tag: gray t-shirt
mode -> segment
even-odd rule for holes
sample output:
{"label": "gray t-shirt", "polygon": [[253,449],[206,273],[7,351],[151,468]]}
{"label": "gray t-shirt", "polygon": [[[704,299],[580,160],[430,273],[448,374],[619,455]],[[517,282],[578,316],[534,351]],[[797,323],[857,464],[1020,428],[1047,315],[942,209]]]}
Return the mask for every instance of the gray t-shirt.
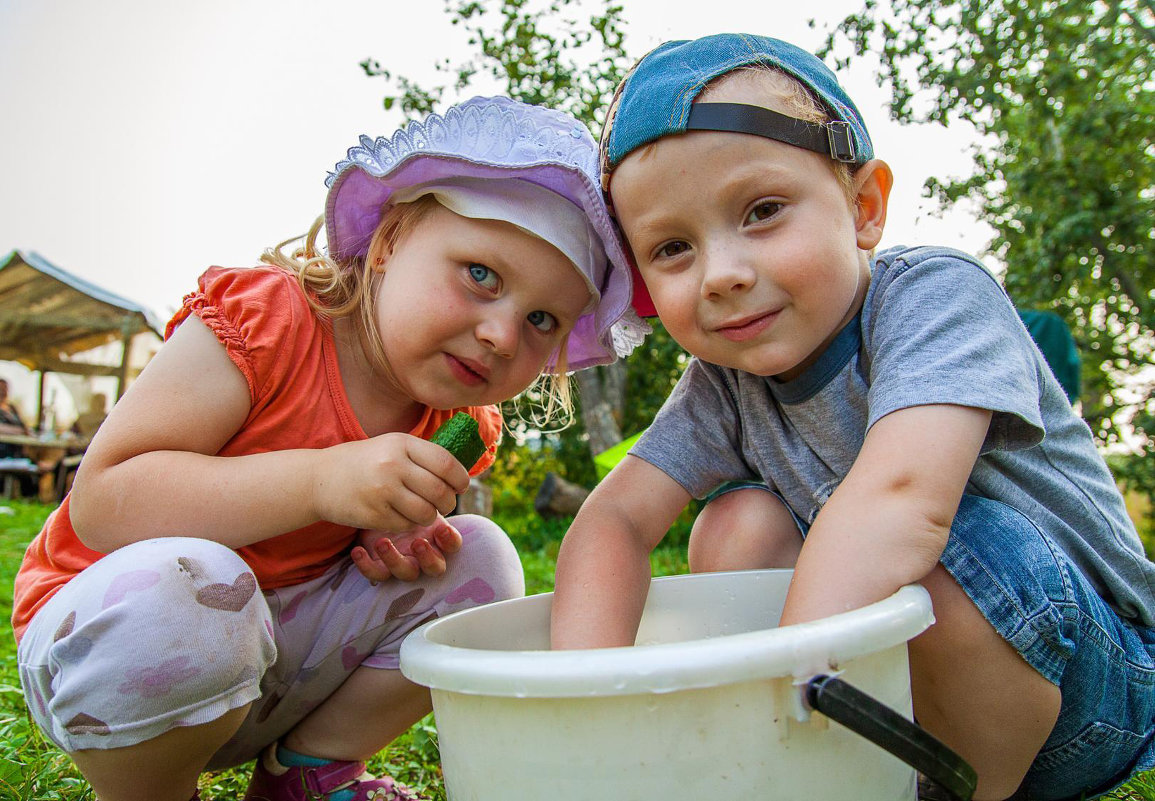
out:
{"label": "gray t-shirt", "polygon": [[810,524],[853,465],[868,429],[881,417],[898,409],[927,404],[954,404],[989,409],[995,414],[965,492],[1005,502],[1031,519],[1056,542],[1121,616],[1155,625],[1155,564],[1148,560],[1108,469],[1096,450],[1088,427],[1072,410],[1064,393],[997,280],[973,257],[947,248],[896,248],[878,254],[861,314],[845,328],[802,376],[788,382],[692,360],[673,392],[631,453],[663,470],[695,497],[702,498],[727,480],[761,480],[782,496],[798,518]]}

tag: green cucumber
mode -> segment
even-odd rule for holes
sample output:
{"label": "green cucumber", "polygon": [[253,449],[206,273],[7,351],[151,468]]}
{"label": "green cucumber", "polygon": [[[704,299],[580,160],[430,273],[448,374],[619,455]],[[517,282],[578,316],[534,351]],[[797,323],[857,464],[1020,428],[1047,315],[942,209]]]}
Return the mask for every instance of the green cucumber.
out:
{"label": "green cucumber", "polygon": [[486,451],[486,446],[480,436],[478,423],[473,417],[465,413],[459,412],[437,429],[429,440],[445,448],[468,470],[473,467]]}

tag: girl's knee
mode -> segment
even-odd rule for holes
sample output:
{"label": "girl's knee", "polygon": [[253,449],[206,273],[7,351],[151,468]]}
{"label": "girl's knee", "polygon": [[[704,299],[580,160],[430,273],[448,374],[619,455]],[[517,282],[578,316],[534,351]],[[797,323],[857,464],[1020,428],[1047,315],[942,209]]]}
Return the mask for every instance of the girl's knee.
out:
{"label": "girl's knee", "polygon": [[200,538],[166,537],[138,541],[110,553],[73,579],[69,586],[78,581],[86,580],[89,575],[106,577],[110,574],[154,574],[159,579],[179,573],[198,579],[211,579],[220,581],[243,572],[252,573],[247,565],[235,551],[215,541]]}
{"label": "girl's knee", "polygon": [[465,578],[467,574],[480,578],[491,587],[493,601],[522,597],[525,593],[524,573],[517,551],[509,537],[502,528],[490,519],[477,515],[458,515],[449,520],[462,535],[462,549],[448,560],[448,573]]}
{"label": "girl's knee", "polygon": [[[231,549],[205,540],[176,538],[138,542],[112,553],[75,577],[37,613],[20,647],[21,673],[40,724],[50,730],[49,715],[55,719],[56,735],[67,739],[91,734],[89,727],[131,738],[136,730],[160,733],[166,714],[184,720],[198,713],[214,715],[229,709],[231,691],[254,687],[276,656],[267,606],[251,571]],[[100,723],[78,725],[77,716]]]}

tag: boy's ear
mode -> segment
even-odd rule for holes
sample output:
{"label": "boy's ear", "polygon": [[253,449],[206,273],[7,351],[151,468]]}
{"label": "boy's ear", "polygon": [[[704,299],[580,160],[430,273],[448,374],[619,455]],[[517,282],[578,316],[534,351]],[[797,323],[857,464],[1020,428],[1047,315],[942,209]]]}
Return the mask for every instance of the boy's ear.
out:
{"label": "boy's ear", "polygon": [[893,184],[893,175],[887,163],[878,159],[873,159],[860,166],[853,176],[855,192],[857,244],[861,250],[870,250],[877,246],[882,237],[886,219],[889,195]]}

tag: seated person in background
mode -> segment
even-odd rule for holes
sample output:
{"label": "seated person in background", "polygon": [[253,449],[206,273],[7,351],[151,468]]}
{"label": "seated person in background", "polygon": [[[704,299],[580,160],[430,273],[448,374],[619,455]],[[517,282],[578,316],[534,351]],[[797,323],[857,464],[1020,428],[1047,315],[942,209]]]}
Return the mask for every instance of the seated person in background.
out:
{"label": "seated person in background", "polygon": [[[0,379],[0,434],[29,434],[28,429],[15,406],[8,399],[9,385],[7,379]],[[25,459],[26,454],[23,445],[11,443],[0,443],[0,459]],[[26,497],[34,491],[34,477],[30,474],[19,474],[15,477],[19,484],[19,497]]]}
{"label": "seated person in background", "polygon": [[43,471],[40,480],[39,496],[42,502],[47,503],[61,500],[70,489],[77,469],[81,461],[85,448],[107,416],[107,396],[103,393],[93,393],[90,398],[88,410],[79,414],[68,430],[82,440],[79,447],[71,448],[64,452],[53,452],[52,460],[46,464],[40,464]]}
{"label": "seated person in background", "polygon": [[[0,379],[0,434],[27,434],[28,430],[15,406],[8,399],[9,386],[7,379]],[[15,458],[24,456],[22,446],[6,443],[0,443],[0,458]]]}
{"label": "seated person in background", "polygon": [[78,415],[71,427],[71,431],[83,439],[90,440],[94,435],[107,416],[107,396],[102,393],[94,393],[90,398],[88,410]]}

